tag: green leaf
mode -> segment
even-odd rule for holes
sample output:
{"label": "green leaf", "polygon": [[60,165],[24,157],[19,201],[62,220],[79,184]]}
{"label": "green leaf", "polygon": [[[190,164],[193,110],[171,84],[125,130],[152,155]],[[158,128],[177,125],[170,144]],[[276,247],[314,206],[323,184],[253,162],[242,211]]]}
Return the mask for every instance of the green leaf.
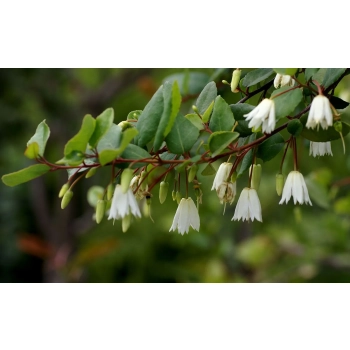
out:
{"label": "green leaf", "polygon": [[243,158],[240,168],[237,174],[237,177],[239,177],[251,166],[253,158],[253,151],[252,149],[247,152],[247,153]]}
{"label": "green leaf", "polygon": [[100,139],[105,135],[112,125],[113,124],[114,116],[114,112],[113,108],[109,108],[104,111],[96,118],[96,122],[95,129],[89,141],[89,143],[92,147],[96,147],[97,144]]}
{"label": "green leaf", "polygon": [[306,81],[309,81],[312,77],[312,76],[318,72],[319,68],[306,68],[305,71],[305,77]]}
{"label": "green leaf", "polygon": [[[340,133],[335,130],[333,126],[329,127],[326,131],[320,127],[319,130],[315,129],[309,129],[305,127],[305,125],[307,121],[308,116],[307,115],[303,115],[300,119],[300,120],[304,126],[304,128],[301,134],[301,136],[302,136],[307,139],[314,142],[324,142],[336,140],[341,138]],[[344,122],[342,122],[342,134],[344,138],[350,131],[350,125]]]}
{"label": "green leaf", "polygon": [[39,146],[37,142],[33,142],[29,144],[24,153],[25,156],[30,159],[36,159],[38,157],[39,153]]}
{"label": "green leaf", "polygon": [[187,119],[199,130],[203,130],[204,128],[203,122],[202,120],[197,114],[193,113],[194,114],[188,114],[184,117]]}
{"label": "green leaf", "polygon": [[108,149],[116,149],[119,147],[121,138],[122,131],[121,127],[115,124],[112,124],[112,125],[105,135],[101,138],[97,145],[97,150],[100,154],[103,150]]}
{"label": "green leaf", "polygon": [[234,118],[237,122],[239,124],[235,127],[235,131],[239,133],[241,138],[242,137],[246,137],[252,135],[252,129],[248,127],[249,122],[244,118],[244,115],[247,114],[253,110],[256,106],[255,106],[248,104],[242,103],[238,103],[240,104],[234,104],[230,105],[231,110],[233,113]]}
{"label": "green leaf", "polygon": [[235,120],[233,116],[233,114],[230,107],[226,102],[221,96],[217,96],[215,100],[214,107],[211,118],[209,126],[210,128],[213,132],[218,131],[231,131],[233,127]]}
{"label": "green leaf", "polygon": [[176,116],[179,111],[181,103],[181,94],[180,94],[177,81],[172,82],[174,83],[166,82],[164,83],[163,90],[164,106],[163,110],[156,133],[154,143],[153,145],[154,151],[158,151],[160,148],[165,137],[170,131],[175,121]]}
{"label": "green leaf", "polygon": [[169,76],[164,79],[163,82],[167,81],[172,82],[177,81],[181,94],[186,95],[195,95],[201,92],[201,91],[208,82],[209,81],[209,77],[207,74],[199,72],[189,72],[185,73],[177,73]]}
{"label": "green leaf", "polygon": [[216,170],[215,169],[210,162],[206,167],[202,170],[201,175],[206,176],[210,176],[216,174]]}
{"label": "green leaf", "polygon": [[329,101],[330,99],[331,104],[337,109],[342,109],[346,108],[349,104],[349,103],[335,96],[330,96]]}
{"label": "green leaf", "polygon": [[95,208],[98,200],[103,199],[104,189],[103,187],[99,186],[94,186],[90,187],[87,193],[87,200],[90,205],[91,206]]}
{"label": "green leaf", "polygon": [[313,73],[312,80],[316,80],[317,82],[321,84],[321,83],[324,79],[327,69],[326,68],[323,68],[319,69],[314,75]]}
{"label": "green leaf", "polygon": [[171,131],[167,137],[166,136],[166,141],[169,151],[176,154],[182,154],[185,152],[189,151],[197,140],[199,135],[199,130],[188,120],[183,116],[179,114],[176,119],[173,127]]}
{"label": "green leaf", "polygon": [[128,115],[126,119],[127,121],[131,120],[135,120],[136,119],[137,121],[142,112],[142,110],[134,110],[136,111],[131,111]]}
{"label": "green leaf", "polygon": [[324,77],[322,81],[322,87],[323,85],[325,89],[326,88],[328,87],[338,80],[341,76],[346,70],[346,68],[327,68]]}
{"label": "green leaf", "polygon": [[[142,148],[138,146],[133,144],[129,144],[124,151],[121,156],[124,159],[130,159],[135,160],[147,158],[152,158],[152,157],[147,151]],[[135,168],[146,165],[148,163],[137,162],[132,165],[131,168]]]}
{"label": "green leaf", "polygon": [[215,99],[217,96],[217,89],[216,85],[214,81],[208,83],[201,92],[195,104],[198,109],[199,112],[202,116],[204,112],[205,113],[211,104]]}
{"label": "green leaf", "polygon": [[40,176],[46,173],[50,170],[50,166],[43,164],[36,164],[23,169],[13,173],[7,174],[2,176],[2,180],[5,185],[12,187],[27,182]]}
{"label": "green leaf", "polygon": [[261,159],[265,162],[266,162],[274,158],[283,148],[285,144],[284,140],[280,133],[276,133],[278,134],[273,135],[263,142],[261,144],[258,148],[257,155],[257,157]]}
{"label": "green leaf", "polygon": [[213,100],[207,109],[203,114],[202,116],[204,124],[205,122],[206,124],[209,120],[214,106],[214,100]]}
{"label": "green leaf", "polygon": [[[37,143],[38,145],[38,154],[41,156],[45,155],[44,154],[45,149],[47,141],[50,135],[50,130],[48,126],[45,122],[45,120],[43,120],[38,126],[35,133],[32,137],[27,143],[28,148],[32,143]],[[31,153],[33,150],[33,148],[31,148]],[[37,157],[37,156],[33,158],[30,159],[33,159]],[[37,146],[32,146],[35,147]]]}
{"label": "green leaf", "polygon": [[66,156],[70,155],[73,151],[79,151],[83,153],[84,153],[87,147],[89,141],[94,131],[96,122],[96,120],[89,114],[84,117],[81,128],[77,134],[66,143],[64,150],[64,155]]}
{"label": "green leaf", "polygon": [[242,82],[243,86],[248,87],[255,85],[271,76],[274,72],[272,68],[260,68],[252,71],[246,74]]}
{"label": "green leaf", "polygon": [[225,148],[239,137],[239,133],[235,132],[225,131],[218,131],[220,132],[215,132],[211,134],[208,140],[208,142],[209,148],[212,153],[212,157],[214,157],[222,152]]}
{"label": "green leaf", "polygon": [[350,195],[345,196],[337,200],[334,204],[334,209],[337,214],[342,214],[349,215],[350,211]]}
{"label": "green leaf", "polygon": [[[298,88],[293,90],[292,90],[281,95],[273,99],[275,105],[276,121],[284,117],[291,115],[294,111],[303,98],[302,89]],[[286,91],[291,88],[289,86],[285,86],[276,90],[272,93],[271,98],[282,92]]]}
{"label": "green leaf", "polygon": [[177,81],[174,81],[172,88],[172,105],[171,114],[166,128],[164,134],[165,137],[169,134],[172,128],[175,121],[177,115],[180,109],[182,98],[179,87]]}
{"label": "green leaf", "polygon": [[99,161],[101,165],[105,165],[109,163],[121,155],[132,140],[138,133],[137,129],[133,128],[130,128],[125,130],[122,134],[122,140],[119,147],[116,149],[106,149],[102,150],[99,154]]}
{"label": "green leaf", "polygon": [[293,76],[298,70],[298,68],[273,68],[273,70],[277,73],[281,74],[282,75],[288,75]]}
{"label": "green leaf", "polygon": [[136,125],[136,127],[139,132],[139,134],[135,141],[140,147],[144,147],[147,143],[151,141],[155,135],[159,125],[160,120],[162,116],[164,108],[163,84],[156,92],[148,103],[145,107],[140,116]]}

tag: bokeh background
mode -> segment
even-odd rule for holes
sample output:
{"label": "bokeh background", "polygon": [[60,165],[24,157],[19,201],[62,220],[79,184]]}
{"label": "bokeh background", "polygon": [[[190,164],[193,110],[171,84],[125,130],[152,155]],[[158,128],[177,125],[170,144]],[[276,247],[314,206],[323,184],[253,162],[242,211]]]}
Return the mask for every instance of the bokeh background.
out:
{"label": "bokeh background", "polygon": [[[275,189],[275,176],[278,170],[282,154],[263,165],[263,176],[258,194],[262,205],[263,223],[231,222],[237,198],[232,206],[227,206],[225,215],[215,193],[210,191],[214,176],[200,176],[203,190],[203,203],[200,207],[201,227],[200,232],[192,231],[183,236],[169,231],[177,206],[170,196],[162,206],[158,202],[158,187],[154,187],[151,210],[154,223],[146,217],[134,222],[128,232],[122,233],[120,221],[114,223],[105,219],[98,226],[92,219],[94,210],[87,201],[87,190],[94,185],[106,186],[108,182],[108,169],[103,169],[94,176],[79,183],[75,188],[73,200],[65,210],[61,210],[58,192],[67,179],[66,171],[50,173],[31,182],[10,189],[0,182],[0,282],[350,282],[350,141],[346,136],[347,153],[344,155],[340,140],[332,142],[333,157],[312,158],[308,154],[308,140],[298,140],[300,169],[306,178],[313,206],[280,205]],[[0,69],[0,175],[18,170],[33,163],[23,155],[27,142],[34,133],[38,123],[45,119],[52,132],[44,155],[53,162],[62,158],[64,145],[79,129],[83,116],[88,113],[95,117],[108,107],[114,107],[116,123],[125,119],[130,111],[143,109],[153,94],[164,80],[177,78],[183,89],[183,112],[187,114],[201,89],[211,80],[217,81],[218,91],[229,103],[236,103],[241,96],[231,93],[229,87],[220,83],[223,78],[230,81],[231,69]],[[350,82],[347,76],[336,89],[336,95],[350,102]],[[292,159],[289,153],[283,168],[285,176],[292,168]],[[247,183],[247,173],[238,180],[238,194]],[[350,120],[348,108],[342,111],[344,120]],[[247,102],[255,105],[259,95]],[[184,82],[183,76],[191,78]]]}

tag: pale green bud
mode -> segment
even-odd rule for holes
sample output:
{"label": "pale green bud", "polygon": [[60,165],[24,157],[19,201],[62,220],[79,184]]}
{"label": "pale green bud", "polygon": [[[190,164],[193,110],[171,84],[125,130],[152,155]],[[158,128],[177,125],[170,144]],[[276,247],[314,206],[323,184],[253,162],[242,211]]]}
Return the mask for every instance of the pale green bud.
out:
{"label": "pale green bud", "polygon": [[276,191],[279,197],[280,196],[281,196],[283,190],[284,182],[284,175],[280,173],[278,174],[276,174]]}
{"label": "pale green bud", "polygon": [[128,168],[122,172],[121,179],[121,184],[122,192],[125,193],[128,191],[130,183],[133,177],[133,170]]}
{"label": "pale green bud", "polygon": [[122,219],[122,230],[125,234],[129,228],[131,223],[131,214],[129,214],[125,216]]}
{"label": "pale green bud", "polygon": [[193,164],[190,169],[189,173],[188,174],[188,182],[191,183],[194,179],[196,175],[198,169],[198,165],[197,164]]}
{"label": "pale green bud", "polygon": [[111,200],[113,196],[114,192],[114,186],[113,184],[109,184],[107,188],[107,200]]}
{"label": "pale green bud", "polygon": [[193,111],[196,111],[194,112],[199,113],[198,109],[194,104],[192,107]]}
{"label": "pale green bud", "polygon": [[168,182],[166,182],[162,181],[160,184],[159,196],[159,200],[162,205],[165,201],[166,200],[169,186]]}
{"label": "pale green bud", "polygon": [[180,204],[180,202],[182,198],[181,194],[178,190],[176,193],[176,198],[177,204]]}
{"label": "pale green bud", "polygon": [[235,70],[234,70],[232,74],[231,87],[231,91],[234,93],[240,92],[239,91],[237,88],[239,84],[241,75],[241,70],[237,69]]}
{"label": "pale green bud", "polygon": [[237,178],[237,173],[235,170],[232,174],[231,178],[231,182],[233,183],[236,182]]}
{"label": "pale green bud", "polygon": [[173,189],[172,194],[172,200],[175,201],[176,199],[176,193]]}
{"label": "pale green bud", "polygon": [[73,196],[73,192],[70,190],[68,190],[64,195],[61,202],[61,209],[64,209],[69,203]]}
{"label": "pale green bud", "polygon": [[222,83],[226,85],[229,85],[230,87],[230,82],[229,84],[226,80],[222,80]]}
{"label": "pale green bud", "polygon": [[97,171],[97,167],[92,167],[94,168],[90,168],[88,172],[86,173],[85,178],[89,178],[93,176],[96,172]]}
{"label": "pale green bud", "polygon": [[58,197],[61,198],[62,198],[69,188],[69,186],[67,183],[63,185],[59,193]]}
{"label": "pale green bud", "polygon": [[[253,188],[257,191],[258,190],[260,185],[262,168],[260,164],[253,164],[252,167],[253,165],[252,175],[251,188]],[[250,169],[251,171],[251,166]]]}
{"label": "pale green bud", "polygon": [[102,220],[104,216],[106,207],[106,201],[101,199],[97,201],[96,210],[96,223],[99,224]]}
{"label": "pale green bud", "polygon": [[123,121],[119,123],[118,126],[120,126],[122,130],[123,131],[124,131],[129,128],[133,127],[132,124],[126,121]]}
{"label": "pale green bud", "polygon": [[334,123],[333,126],[336,131],[340,133],[342,132],[342,122],[338,121]]}

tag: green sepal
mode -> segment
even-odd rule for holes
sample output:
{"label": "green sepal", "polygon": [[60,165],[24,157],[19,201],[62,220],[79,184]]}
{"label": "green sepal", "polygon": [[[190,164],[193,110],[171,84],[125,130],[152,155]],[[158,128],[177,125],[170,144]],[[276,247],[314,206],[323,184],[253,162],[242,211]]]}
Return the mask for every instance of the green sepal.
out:
{"label": "green sepal", "polygon": [[46,173],[50,170],[50,166],[43,164],[36,164],[20,170],[19,171],[8,174],[2,176],[2,180],[5,185],[12,187],[27,182],[36,178]]}

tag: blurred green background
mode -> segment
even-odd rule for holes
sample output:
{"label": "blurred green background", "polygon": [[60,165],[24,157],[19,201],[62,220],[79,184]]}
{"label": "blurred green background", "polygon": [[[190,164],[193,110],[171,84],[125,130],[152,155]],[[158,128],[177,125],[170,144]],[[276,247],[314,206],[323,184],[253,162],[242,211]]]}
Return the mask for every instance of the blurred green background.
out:
{"label": "blurred green background", "polygon": [[[177,206],[170,195],[162,206],[158,199],[158,186],[154,188],[151,208],[154,223],[147,216],[133,223],[128,232],[121,232],[121,223],[104,220],[98,226],[92,219],[94,209],[88,205],[86,191],[93,185],[107,186],[108,169],[103,169],[91,178],[80,182],[75,188],[73,200],[65,210],[61,210],[58,192],[67,179],[66,171],[50,173],[29,183],[10,188],[0,183],[0,282],[350,282],[350,156],[350,142],[346,137],[347,152],[344,156],[340,140],[332,142],[333,157],[313,158],[309,156],[308,140],[298,140],[300,170],[306,178],[313,206],[280,205],[275,189],[275,176],[278,171],[282,153],[273,160],[263,165],[263,176],[258,194],[262,205],[263,223],[231,222],[237,198],[232,206],[227,205],[225,215],[215,193],[210,191],[214,176],[200,177],[203,191],[203,203],[200,207],[201,226],[200,233],[192,230],[185,236],[169,231]],[[223,79],[230,80],[233,69],[0,69],[0,175],[18,170],[33,163],[23,155],[27,142],[34,133],[38,123],[45,119],[52,132],[45,152],[46,158],[53,162],[62,158],[64,145],[79,129],[83,116],[88,113],[95,117],[108,107],[114,107],[116,123],[125,119],[129,112],[143,108],[162,82],[170,76],[187,72],[190,79],[182,83],[184,103],[182,109],[187,114],[201,89],[210,81],[216,80],[219,92],[229,104],[237,102],[241,96],[232,93],[228,87],[219,82]],[[336,95],[350,102],[350,82],[347,76],[336,89]],[[288,153],[284,168],[285,175],[292,170],[292,155]],[[247,183],[247,173],[238,180],[238,195]],[[343,120],[350,120],[348,108],[343,111]],[[257,104],[258,95],[248,103]]]}

